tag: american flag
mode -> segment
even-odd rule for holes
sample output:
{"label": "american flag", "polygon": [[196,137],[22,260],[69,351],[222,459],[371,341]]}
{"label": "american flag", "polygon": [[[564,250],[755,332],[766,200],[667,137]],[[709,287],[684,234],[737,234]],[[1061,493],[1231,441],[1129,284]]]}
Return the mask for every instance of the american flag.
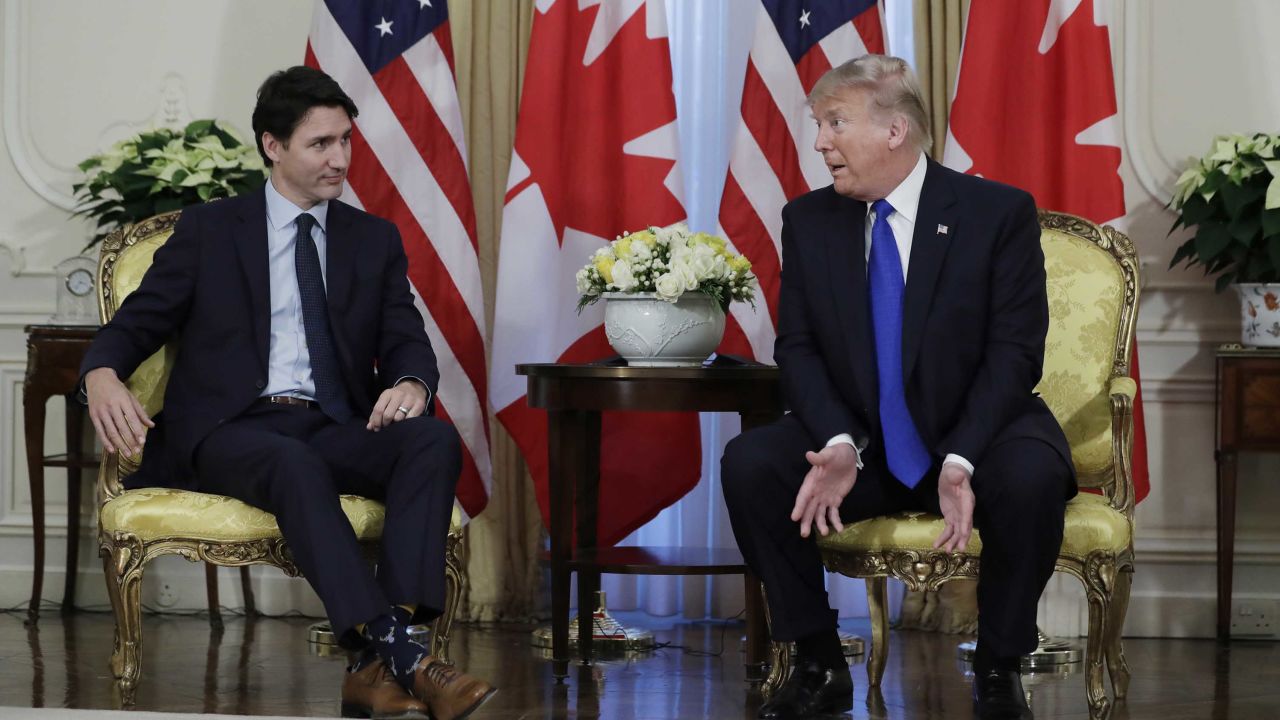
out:
{"label": "american flag", "polygon": [[456,88],[446,0],[325,0],[316,4],[304,62],[331,75],[353,99],[360,111],[352,137],[352,160],[342,200],[394,222],[399,228],[409,263],[408,276],[437,358],[441,375],[436,403],[436,415],[453,423],[462,437],[464,465],[456,496],[465,514],[473,517],[486,507],[491,485],[485,352],[485,324],[473,205],[469,184],[461,113]]}
{"label": "american flag", "polygon": [[763,0],[756,9],[757,19],[747,66],[738,128],[732,143],[728,175],[721,202],[719,222],[722,234],[753,263],[765,303],[758,311],[743,303],[731,304],[731,315],[741,330],[729,326],[721,352],[749,354],[761,362],[772,362],[781,264],[781,209],[789,199],[831,183],[830,173],[813,147],[817,132],[806,103],[807,93],[822,75],[834,66],[867,53],[884,53],[885,44],[881,11],[876,0]]}

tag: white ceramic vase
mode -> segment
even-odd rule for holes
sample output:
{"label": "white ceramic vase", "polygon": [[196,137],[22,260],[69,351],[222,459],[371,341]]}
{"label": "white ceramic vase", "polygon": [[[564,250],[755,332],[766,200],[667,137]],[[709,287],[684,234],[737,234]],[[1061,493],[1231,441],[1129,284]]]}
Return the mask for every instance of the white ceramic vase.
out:
{"label": "white ceramic vase", "polygon": [[674,303],[667,302],[653,293],[631,293],[610,292],[602,294],[605,300],[605,330],[608,341],[615,351],[632,366],[648,367],[699,366],[719,345],[724,332],[725,318],[723,310],[712,298],[700,292],[686,292]]}
{"label": "white ceramic vase", "polygon": [[1247,346],[1264,347],[1280,347],[1280,283],[1241,283],[1236,286],[1241,301],[1242,323],[1242,343]]}

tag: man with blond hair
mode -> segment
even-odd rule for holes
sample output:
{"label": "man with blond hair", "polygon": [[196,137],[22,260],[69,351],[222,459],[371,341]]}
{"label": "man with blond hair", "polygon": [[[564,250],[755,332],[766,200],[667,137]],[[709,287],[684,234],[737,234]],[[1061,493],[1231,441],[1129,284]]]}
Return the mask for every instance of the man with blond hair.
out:
{"label": "man with blond hair", "polygon": [[1019,677],[1019,659],[1037,646],[1036,604],[1051,574],[1062,537],[1065,503],[1076,491],[1074,470],[1063,430],[1033,389],[1041,377],[1048,316],[1045,270],[1034,198],[1022,190],[948,170],[925,156],[931,140],[919,85],[907,64],[897,58],[869,54],[834,68],[821,78],[807,98],[819,130],[815,146],[831,172],[833,185],[799,196],[783,209],[783,269],[775,352],[790,413],[774,424],[745,432],[728,445],[722,462],[724,492],[738,545],[766,587],[774,640],[797,643],[795,673],[759,711],[760,718],[803,718],[850,710],[853,680],[843,659],[813,532],[837,532],[847,523],[904,510],[926,510],[943,516],[946,526],[934,546],[948,552],[964,550],[975,525],[982,531],[979,628],[974,683],[975,712],[980,718],[1030,718]]}

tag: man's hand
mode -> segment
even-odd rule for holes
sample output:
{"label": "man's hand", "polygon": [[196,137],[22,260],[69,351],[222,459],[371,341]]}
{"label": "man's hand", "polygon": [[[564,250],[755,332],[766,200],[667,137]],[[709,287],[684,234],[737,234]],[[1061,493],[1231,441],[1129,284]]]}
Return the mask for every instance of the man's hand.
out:
{"label": "man's hand", "polygon": [[972,532],[975,497],[970,485],[970,475],[964,468],[954,463],[944,463],[939,477],[938,488],[940,508],[945,522],[945,528],[933,545],[934,549],[941,548],[949,552],[964,551]]}
{"label": "man's hand", "polygon": [[372,410],[366,428],[375,432],[395,422],[422,415],[426,408],[427,396],[427,388],[416,380],[405,379],[393,387],[383,391]]}
{"label": "man's hand", "polygon": [[88,400],[89,413],[99,439],[108,453],[124,452],[127,456],[134,456],[141,452],[148,428],[155,427],[153,422],[137,399],[119,379],[114,369],[102,366],[91,371],[85,375],[85,388]]}
{"label": "man's hand", "polygon": [[809,537],[811,526],[816,523],[818,531],[824,536],[832,530],[838,532],[844,529],[839,516],[839,506],[855,484],[858,469],[856,452],[852,446],[844,443],[837,443],[818,452],[806,452],[806,458],[812,467],[805,476],[790,517],[800,523],[801,537]]}

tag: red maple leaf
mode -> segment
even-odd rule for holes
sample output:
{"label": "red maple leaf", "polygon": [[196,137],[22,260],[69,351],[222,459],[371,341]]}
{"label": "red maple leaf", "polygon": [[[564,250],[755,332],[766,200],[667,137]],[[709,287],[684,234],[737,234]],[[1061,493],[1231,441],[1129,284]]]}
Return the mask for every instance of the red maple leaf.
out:
{"label": "red maple leaf", "polygon": [[1123,187],[1119,172],[1121,157],[1119,146],[1079,144],[1077,135],[1117,112],[1107,27],[1094,24],[1093,3],[1083,2],[1061,26],[1054,44],[1043,54],[1038,50],[1050,8],[1050,0],[999,0],[971,4],[967,26],[960,77],[950,117],[950,130],[974,164],[968,171],[1031,191],[1040,207],[1080,215],[1099,223],[1124,215]]}
{"label": "red maple leaf", "polygon": [[647,7],[640,7],[621,27],[605,49],[588,64],[584,64],[585,51],[601,6],[578,10],[576,1],[558,0],[538,19],[533,43],[543,43],[543,50],[531,46],[522,92],[515,149],[532,174],[508,193],[509,200],[531,183],[538,184],[561,242],[566,226],[604,238],[652,225],[666,225],[685,218],[681,203],[663,184],[675,161],[623,153],[624,144],[676,120],[676,110],[666,37],[648,39],[645,29]]}

